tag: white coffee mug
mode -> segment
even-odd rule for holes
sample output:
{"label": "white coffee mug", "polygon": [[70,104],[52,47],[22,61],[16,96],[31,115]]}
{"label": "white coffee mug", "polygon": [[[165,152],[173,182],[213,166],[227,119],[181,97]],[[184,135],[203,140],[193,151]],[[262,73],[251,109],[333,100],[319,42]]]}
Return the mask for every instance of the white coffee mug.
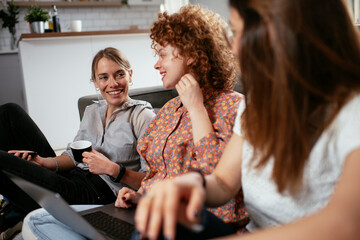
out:
{"label": "white coffee mug", "polygon": [[81,32],[82,30],[82,21],[80,20],[75,20],[71,21],[71,31],[74,32]]}

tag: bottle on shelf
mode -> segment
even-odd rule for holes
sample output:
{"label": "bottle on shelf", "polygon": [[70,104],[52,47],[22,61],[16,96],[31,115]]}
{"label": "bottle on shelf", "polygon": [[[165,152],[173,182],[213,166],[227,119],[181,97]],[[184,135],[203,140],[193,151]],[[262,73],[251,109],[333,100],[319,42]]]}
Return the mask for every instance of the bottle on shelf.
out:
{"label": "bottle on shelf", "polygon": [[58,15],[57,9],[55,5],[53,5],[53,12],[52,16],[53,14],[52,18],[53,28],[54,32],[61,32],[60,19]]}
{"label": "bottle on shelf", "polygon": [[49,13],[50,17],[49,20],[45,22],[45,32],[53,32],[54,27],[53,29],[52,15],[51,12]]}

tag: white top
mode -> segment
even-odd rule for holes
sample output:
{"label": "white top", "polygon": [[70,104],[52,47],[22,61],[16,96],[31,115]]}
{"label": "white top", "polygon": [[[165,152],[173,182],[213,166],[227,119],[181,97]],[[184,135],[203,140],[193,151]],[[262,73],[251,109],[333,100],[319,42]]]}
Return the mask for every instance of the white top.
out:
{"label": "white top", "polygon": [[[252,156],[253,148],[245,140],[243,149],[242,170],[242,183],[244,195],[244,200],[251,220],[247,227],[251,231],[261,228],[269,227],[290,222],[318,211],[326,206],[334,190],[336,184],[342,171],[346,157],[354,150],[360,147],[360,95],[357,95],[344,106],[336,117],[333,122],[322,134],[314,146],[310,154],[309,159],[305,167],[304,171],[302,188],[294,197],[285,192],[281,194],[277,191],[276,185],[271,178],[273,163],[271,160],[264,168],[260,170],[252,168],[249,164]],[[241,130],[240,117],[245,108],[245,104],[243,100],[240,104],[236,121],[234,127],[234,133],[241,135]]]}

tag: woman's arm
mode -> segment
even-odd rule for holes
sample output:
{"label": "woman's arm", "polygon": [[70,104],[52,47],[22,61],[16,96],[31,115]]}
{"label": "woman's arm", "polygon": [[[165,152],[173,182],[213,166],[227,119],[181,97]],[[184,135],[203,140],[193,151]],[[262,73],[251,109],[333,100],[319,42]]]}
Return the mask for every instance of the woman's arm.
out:
{"label": "woman's arm", "polygon": [[[182,78],[180,82],[176,85],[181,101],[188,111],[192,126],[192,131],[194,146],[194,151],[196,154],[191,162],[191,169],[199,169],[206,175],[211,174],[214,170],[222,155],[226,146],[232,135],[232,131],[238,107],[242,99],[240,94],[230,93],[232,94],[221,94],[218,96],[214,94],[215,99],[211,101],[217,102],[210,109],[206,109],[204,105],[204,101],[202,92],[196,80],[190,74],[186,74]],[[207,110],[214,112],[211,116],[209,114]],[[225,109],[222,105],[226,105]],[[210,122],[210,117],[213,118]]]}
{"label": "woman's arm", "polygon": [[194,77],[190,74],[185,74],[176,85],[176,89],[180,97],[181,101],[186,108],[188,110],[192,125],[194,143],[196,143],[208,134],[214,131],[206,109],[203,102],[203,95],[198,83]]}
{"label": "woman's arm", "polygon": [[[121,177],[121,182],[126,184],[134,189],[138,189],[140,188],[142,179],[145,177],[145,173],[141,172],[134,171],[129,169],[126,169],[126,171],[122,178]],[[111,162],[113,163],[113,167],[111,168],[112,174],[107,174],[115,178],[117,177],[120,172],[120,167],[118,164]]]}
{"label": "woman's arm", "polygon": [[[104,155],[92,148],[92,152],[83,152],[83,162],[87,164],[91,173],[99,175],[104,174],[111,176],[115,178],[119,175],[120,171],[120,167],[117,163],[113,162]],[[122,182],[135,189],[139,188],[141,184],[141,180],[145,177],[145,173],[138,172],[128,169],[127,168],[125,173],[121,179],[121,183]]]}
{"label": "woman's arm", "polygon": [[75,166],[72,160],[69,156],[65,155],[63,155],[55,157],[42,157],[36,154],[37,155],[30,155],[29,152],[33,152],[34,151],[22,150],[11,150],[7,152],[14,154],[14,156],[20,157],[28,161],[48,169],[56,171],[56,170],[61,171],[63,171],[71,169]]}
{"label": "woman's arm", "polygon": [[215,207],[220,206],[224,204],[230,200],[240,190],[241,186],[241,169],[242,157],[243,143],[244,141],[242,137],[236,134],[233,134],[225,149],[220,161],[212,174],[205,177],[206,185],[206,200],[205,204],[209,207]]}
{"label": "woman's arm", "polygon": [[56,171],[56,170],[61,171],[65,171],[74,168],[74,164],[72,159],[67,155],[62,155],[51,158],[42,157],[38,155],[37,155],[33,157],[29,160],[29,161],[39,165],[45,168]]}
{"label": "woman's arm", "polygon": [[[203,187],[202,176],[198,173],[191,173],[177,177],[173,179],[156,183],[149,191],[146,195],[149,196],[142,199],[139,203],[135,216],[137,229],[142,233],[142,236],[148,236],[152,239],[156,239],[162,226],[164,235],[170,239],[174,239],[176,226],[178,221],[185,225],[198,223],[200,217],[195,213],[200,213],[205,201],[210,206],[218,206],[230,200],[239,190],[241,186],[241,162],[243,138],[235,134],[233,134],[222,156],[220,161],[213,174],[206,176],[206,195]],[[186,203],[186,215],[179,211],[179,206]]]}
{"label": "woman's arm", "polygon": [[[289,224],[275,228],[259,231],[246,235],[240,239],[246,240],[267,239],[285,240],[290,239],[294,240],[301,239],[334,240],[354,240],[360,238],[360,189],[359,185],[360,179],[360,147],[358,149],[349,154],[345,163],[343,172],[328,205],[324,209],[317,213],[310,216]],[[241,238],[238,236],[229,237],[229,239]]]}

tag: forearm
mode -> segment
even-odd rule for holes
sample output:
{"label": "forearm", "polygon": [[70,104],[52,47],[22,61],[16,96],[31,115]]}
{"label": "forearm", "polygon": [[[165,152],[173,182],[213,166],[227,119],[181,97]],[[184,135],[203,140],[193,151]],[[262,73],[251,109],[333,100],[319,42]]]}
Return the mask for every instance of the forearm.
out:
{"label": "forearm", "polygon": [[221,206],[227,203],[235,194],[233,194],[234,191],[227,186],[222,180],[222,179],[212,174],[213,175],[210,175],[206,176],[206,198],[205,205],[208,207],[213,208]]}
{"label": "forearm", "polygon": [[206,109],[203,104],[202,106],[192,109],[189,110],[189,115],[191,120],[193,133],[193,137],[194,143],[196,143],[201,139],[210,133],[214,131]]}
{"label": "forearm", "polygon": [[220,160],[213,173],[205,177],[206,183],[206,205],[210,207],[217,207],[222,205],[229,201],[231,198],[237,194],[241,187],[241,163],[243,144],[243,138],[235,134],[233,135],[228,143]]}
{"label": "forearm", "polygon": [[[128,169],[126,169],[125,174],[122,176],[120,181],[123,183],[127,184],[129,186],[134,189],[138,189],[141,185],[141,182],[144,177],[145,177],[145,173],[143,173],[135,171]],[[120,166],[117,164],[113,162],[111,162],[111,166],[110,166],[108,175],[113,176],[111,177],[115,178],[119,175],[120,171]]]}
{"label": "forearm", "polygon": [[53,170],[55,171],[57,167],[56,165],[56,161],[58,165],[58,171],[65,171],[74,168],[74,164],[72,160],[69,156],[65,155],[63,155],[54,157],[55,159],[55,160],[51,158],[44,158],[44,162],[42,166],[48,169]]}
{"label": "forearm", "polygon": [[142,179],[144,178],[146,174],[144,173],[134,171],[127,169],[126,172],[120,181],[126,184],[134,189],[138,189],[140,188]]}

